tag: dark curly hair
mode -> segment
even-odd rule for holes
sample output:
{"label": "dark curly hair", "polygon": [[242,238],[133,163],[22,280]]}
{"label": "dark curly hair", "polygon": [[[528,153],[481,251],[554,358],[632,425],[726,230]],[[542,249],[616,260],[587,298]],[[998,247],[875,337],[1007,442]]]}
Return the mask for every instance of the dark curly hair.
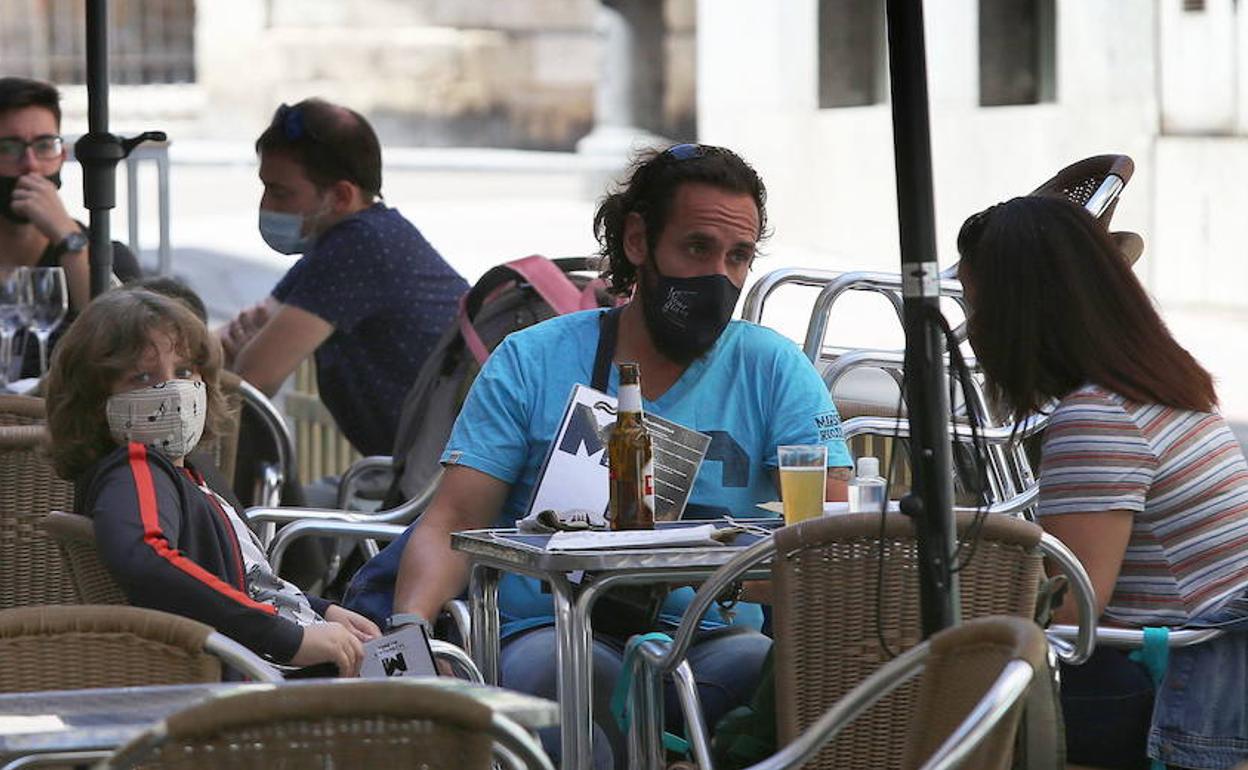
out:
{"label": "dark curly hair", "polygon": [[187,306],[174,299],[141,289],[121,288],[105,293],[90,303],[56,346],[46,386],[48,426],[52,440],[50,454],[59,475],[72,482],[117,446],[110,434],[105,407],[115,383],[131,370],[150,345],[150,333],[156,329],[170,334],[177,349],[195,365],[206,386],[207,406],[203,442],[219,435],[226,417],[226,405],[218,384],[223,353],[215,337]]}
{"label": "dark curly hair", "polygon": [[1084,209],[1064,199],[1026,195],[997,205],[966,220],[958,236],[959,274],[970,301],[968,334],[994,397],[1020,418],[1088,383],[1098,385],[1137,403],[1163,405],[1199,412],[1211,411],[1217,404],[1212,378],[1171,335],[1148,295],[1104,228]]}
{"label": "dark curly hair", "polygon": [[756,171],[738,155],[725,148],[708,145],[679,144],[660,151],[650,149],[636,158],[626,180],[617,191],[604,197],[595,214],[593,227],[605,265],[602,275],[612,293],[623,296],[631,291],[637,280],[636,268],[627,258],[624,247],[624,229],[628,214],[638,213],[644,221],[648,247],[654,249],[666,225],[678,186],[689,183],[706,184],[728,192],[749,195],[755,202],[759,217],[759,241],[766,237],[766,189]]}

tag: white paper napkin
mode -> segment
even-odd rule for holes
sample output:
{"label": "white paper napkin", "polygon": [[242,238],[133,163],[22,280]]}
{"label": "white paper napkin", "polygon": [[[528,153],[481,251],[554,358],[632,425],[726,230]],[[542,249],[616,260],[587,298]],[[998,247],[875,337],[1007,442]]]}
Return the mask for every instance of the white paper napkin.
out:
{"label": "white paper napkin", "polygon": [[559,532],[552,535],[547,545],[547,550],[588,550],[703,546],[723,546],[711,537],[717,528],[712,524],[690,527],[674,527],[651,530]]}

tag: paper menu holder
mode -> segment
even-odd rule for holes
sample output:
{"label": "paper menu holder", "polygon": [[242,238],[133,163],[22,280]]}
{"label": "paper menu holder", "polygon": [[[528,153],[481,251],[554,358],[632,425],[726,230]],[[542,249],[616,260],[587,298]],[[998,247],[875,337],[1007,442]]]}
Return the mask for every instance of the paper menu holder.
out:
{"label": "paper menu holder", "polygon": [[435,676],[437,673],[425,628],[418,624],[408,624],[363,643],[364,656],[360,676],[364,678],[389,678],[419,676]]}
{"label": "paper menu holder", "polygon": [[[579,384],[573,387],[558,428],[543,462],[527,513],[549,509],[557,511],[576,509],[606,512],[609,502],[609,477],[607,443],[615,418],[616,398]],[[680,518],[688,500],[693,482],[711,441],[711,437],[650,413],[644,413],[644,422],[651,435],[654,465],[656,521],[673,521]]]}

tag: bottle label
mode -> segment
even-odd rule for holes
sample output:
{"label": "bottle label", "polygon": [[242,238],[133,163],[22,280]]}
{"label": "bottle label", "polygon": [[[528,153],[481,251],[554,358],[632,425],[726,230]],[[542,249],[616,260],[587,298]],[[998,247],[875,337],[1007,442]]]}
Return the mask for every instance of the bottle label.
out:
{"label": "bottle label", "polygon": [[617,413],[637,413],[642,412],[642,402],[640,385],[632,384],[630,385],[623,385],[619,387],[617,402]]}
{"label": "bottle label", "polygon": [[651,520],[653,520],[653,516],[655,509],[655,499],[653,473],[653,462],[651,458],[647,458],[642,470],[642,484],[643,488],[642,492],[643,504],[649,511]]}

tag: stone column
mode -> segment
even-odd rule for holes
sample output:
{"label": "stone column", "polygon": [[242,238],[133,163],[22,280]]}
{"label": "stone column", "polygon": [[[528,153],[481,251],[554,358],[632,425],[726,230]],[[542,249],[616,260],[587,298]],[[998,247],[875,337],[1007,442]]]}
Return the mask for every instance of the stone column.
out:
{"label": "stone column", "polygon": [[596,24],[601,48],[599,75],[595,91],[595,127],[577,143],[578,153],[625,160],[629,153],[643,147],[666,144],[666,140],[654,133],[662,121],[663,92],[665,84],[665,25],[663,0],[601,0]]}

